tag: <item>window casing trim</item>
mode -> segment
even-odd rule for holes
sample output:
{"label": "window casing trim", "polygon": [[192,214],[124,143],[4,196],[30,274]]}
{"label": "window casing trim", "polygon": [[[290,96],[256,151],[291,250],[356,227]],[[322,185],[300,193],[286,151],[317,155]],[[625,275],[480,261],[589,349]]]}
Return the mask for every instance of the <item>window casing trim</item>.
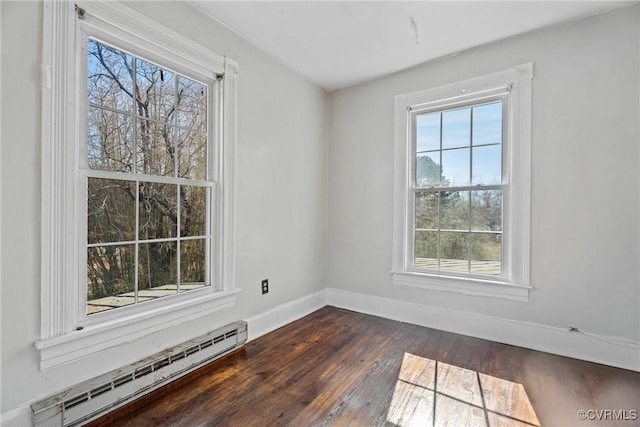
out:
{"label": "window casing trim", "polygon": [[[172,299],[170,304],[143,311],[139,310],[127,316],[122,316],[118,319],[113,319],[109,322],[91,323],[79,330],[66,334],[35,342],[35,346],[40,352],[40,368],[44,370],[81,359],[86,356],[136,339],[174,325],[200,318],[235,305],[235,295],[241,291],[237,288],[213,294],[205,294],[196,290],[187,298]],[[129,327],[133,323],[144,326],[135,328]],[[194,298],[195,293],[203,294]]]}
{"label": "window casing trim", "polygon": [[527,302],[530,286],[522,286],[504,282],[488,280],[482,278],[446,276],[442,275],[413,271],[408,272],[393,272],[393,277],[394,285],[414,287],[432,290],[460,293],[470,295],[490,297],[505,299],[523,302]]}
{"label": "window casing trim", "polygon": [[[218,55],[117,2],[77,2],[78,7],[86,9],[83,17],[77,18],[73,2],[45,1],[43,15],[42,112],[42,164],[41,193],[42,224],[41,237],[41,314],[40,335],[35,344],[40,354],[40,368],[45,369],[72,361],[108,347],[114,346],[182,321],[192,320],[231,306],[235,303],[235,254],[233,242],[234,222],[234,161],[236,101],[238,66],[232,59]],[[211,159],[215,164],[214,175],[210,177],[215,196],[213,231],[218,240],[212,261],[217,275],[213,286],[145,304],[141,310],[123,310],[121,317],[101,316],[103,321],[91,320],[81,324],[79,311],[82,268],[78,263],[83,246],[78,241],[78,227],[85,223],[77,206],[85,202],[85,195],[79,191],[79,155],[83,132],[81,124],[82,107],[83,65],[77,50],[88,33],[134,51],[143,51],[149,60],[171,64],[177,71],[208,81],[217,81],[217,103],[213,105],[212,144],[217,149]],[[105,339],[105,331],[115,331],[112,339]]]}
{"label": "window casing trim", "polygon": [[[533,77],[533,63],[527,63],[499,72],[426,90],[395,96],[394,185],[392,276],[394,285],[410,286],[475,295],[482,295],[526,301],[531,287],[529,281],[530,202],[531,100],[531,81]],[[504,145],[506,160],[503,180],[508,185],[503,210],[505,236],[503,253],[504,277],[495,280],[468,276],[459,276],[420,271],[412,267],[412,233],[413,215],[411,199],[415,187],[412,180],[411,123],[412,112],[437,110],[491,98],[508,92],[506,104],[508,121]]]}

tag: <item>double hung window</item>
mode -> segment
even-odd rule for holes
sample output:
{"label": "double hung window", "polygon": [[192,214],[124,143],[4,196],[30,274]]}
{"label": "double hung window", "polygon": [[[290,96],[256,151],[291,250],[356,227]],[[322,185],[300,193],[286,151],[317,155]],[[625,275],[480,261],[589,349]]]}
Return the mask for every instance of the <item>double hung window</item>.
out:
{"label": "double hung window", "polygon": [[499,96],[469,105],[465,104],[444,110],[416,109],[411,111],[412,149],[415,153],[413,193],[415,216],[413,224],[413,267],[422,270],[479,276],[502,277],[502,235],[503,195],[502,156],[504,98]]}
{"label": "double hung window", "polygon": [[530,106],[532,66],[527,64],[513,69],[461,82],[396,97],[395,138],[393,278],[395,284],[415,286],[480,295],[487,295],[526,300],[528,293],[528,271],[530,143]]}
{"label": "double hung window", "polygon": [[69,2],[45,1],[43,25],[42,222],[41,333],[35,347],[39,349],[41,369],[63,364],[183,322],[201,318],[233,305],[236,295],[233,234],[233,195],[237,65],[231,58],[223,57],[117,2]]}
{"label": "double hung window", "polygon": [[93,314],[213,285],[212,244],[212,212],[215,182],[209,179],[210,130],[207,119],[215,84],[202,83],[176,72],[93,39],[87,39],[87,116],[86,156],[82,156],[80,172],[86,182],[87,193],[86,314]]}

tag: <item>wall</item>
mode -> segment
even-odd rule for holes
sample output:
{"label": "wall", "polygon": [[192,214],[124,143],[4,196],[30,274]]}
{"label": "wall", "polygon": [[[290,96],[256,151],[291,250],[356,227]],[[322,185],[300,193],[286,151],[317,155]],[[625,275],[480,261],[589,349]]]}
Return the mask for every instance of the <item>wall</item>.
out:
{"label": "wall", "polygon": [[[3,2],[1,6],[2,96],[1,234],[2,238],[1,307],[2,391],[1,412],[5,413],[38,398],[138,359],[232,321],[257,316],[273,308],[324,289],[325,280],[327,231],[327,93],[221,26],[214,23],[187,2],[136,2],[129,5],[220,54],[228,55],[239,63],[236,211],[237,286],[242,289],[235,307],[202,321],[184,324],[76,363],[44,372],[39,371],[37,354],[32,344],[39,332],[40,219],[40,75],[42,28],[42,4],[38,2]],[[270,293],[264,296],[259,292],[262,278],[270,279]]]}
{"label": "wall", "polygon": [[[635,342],[640,342],[639,211],[639,19],[637,6],[503,40],[330,94],[329,201],[329,259],[327,287],[371,297],[438,308],[438,313],[468,313],[468,319],[479,319],[483,316],[565,329],[570,325],[603,337],[616,337]],[[498,71],[526,62],[534,62],[532,133],[531,283],[534,287],[526,303],[392,285],[391,274],[394,95],[421,90]],[[634,365],[638,364],[638,351],[636,346]],[[606,350],[615,353],[615,345]]]}
{"label": "wall", "polygon": [[[638,6],[506,40],[328,95],[184,2],[133,2],[131,6],[219,53],[231,56],[240,63],[236,196],[237,284],[242,290],[236,307],[204,321],[181,325],[74,364],[40,373],[32,341],[38,336],[40,254],[40,72],[42,3],[1,1],[2,96],[1,223],[1,413],[9,413],[31,401],[239,318],[278,318],[272,308],[290,305],[330,286],[333,291],[366,295],[370,301],[397,301],[389,307],[398,311],[410,302],[417,311],[426,306],[474,315],[563,328],[572,325],[596,334],[639,341],[640,257],[639,162]],[[533,91],[532,285],[530,301],[525,303],[392,286],[390,277],[392,212],[393,96],[493,72],[529,61],[536,63]],[[269,277],[272,291],[264,297],[260,294],[259,281]]]}

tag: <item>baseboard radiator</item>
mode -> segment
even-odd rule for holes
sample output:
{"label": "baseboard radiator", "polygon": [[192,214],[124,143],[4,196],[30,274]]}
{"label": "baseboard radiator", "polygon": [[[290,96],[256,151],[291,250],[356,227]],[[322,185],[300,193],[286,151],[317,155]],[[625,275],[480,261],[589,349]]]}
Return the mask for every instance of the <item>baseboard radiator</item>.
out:
{"label": "baseboard radiator", "polygon": [[77,426],[82,425],[153,390],[194,370],[244,345],[247,339],[247,322],[238,321],[186,342],[129,365],[81,383],[31,405],[32,415],[32,423],[34,427],[48,427]]}

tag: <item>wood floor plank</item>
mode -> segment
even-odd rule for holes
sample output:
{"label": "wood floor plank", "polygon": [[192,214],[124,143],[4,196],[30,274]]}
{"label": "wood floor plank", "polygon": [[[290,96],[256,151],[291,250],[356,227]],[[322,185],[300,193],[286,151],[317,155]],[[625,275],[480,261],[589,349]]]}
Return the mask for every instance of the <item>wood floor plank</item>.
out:
{"label": "wood floor plank", "polygon": [[[412,325],[330,307],[325,307],[299,320],[250,342],[244,348],[207,365],[191,374],[93,422],[90,426],[233,426],[467,426],[580,426],[577,410],[640,410],[640,373],[619,369]],[[614,426],[633,426],[639,422],[609,419],[583,425]]]}

